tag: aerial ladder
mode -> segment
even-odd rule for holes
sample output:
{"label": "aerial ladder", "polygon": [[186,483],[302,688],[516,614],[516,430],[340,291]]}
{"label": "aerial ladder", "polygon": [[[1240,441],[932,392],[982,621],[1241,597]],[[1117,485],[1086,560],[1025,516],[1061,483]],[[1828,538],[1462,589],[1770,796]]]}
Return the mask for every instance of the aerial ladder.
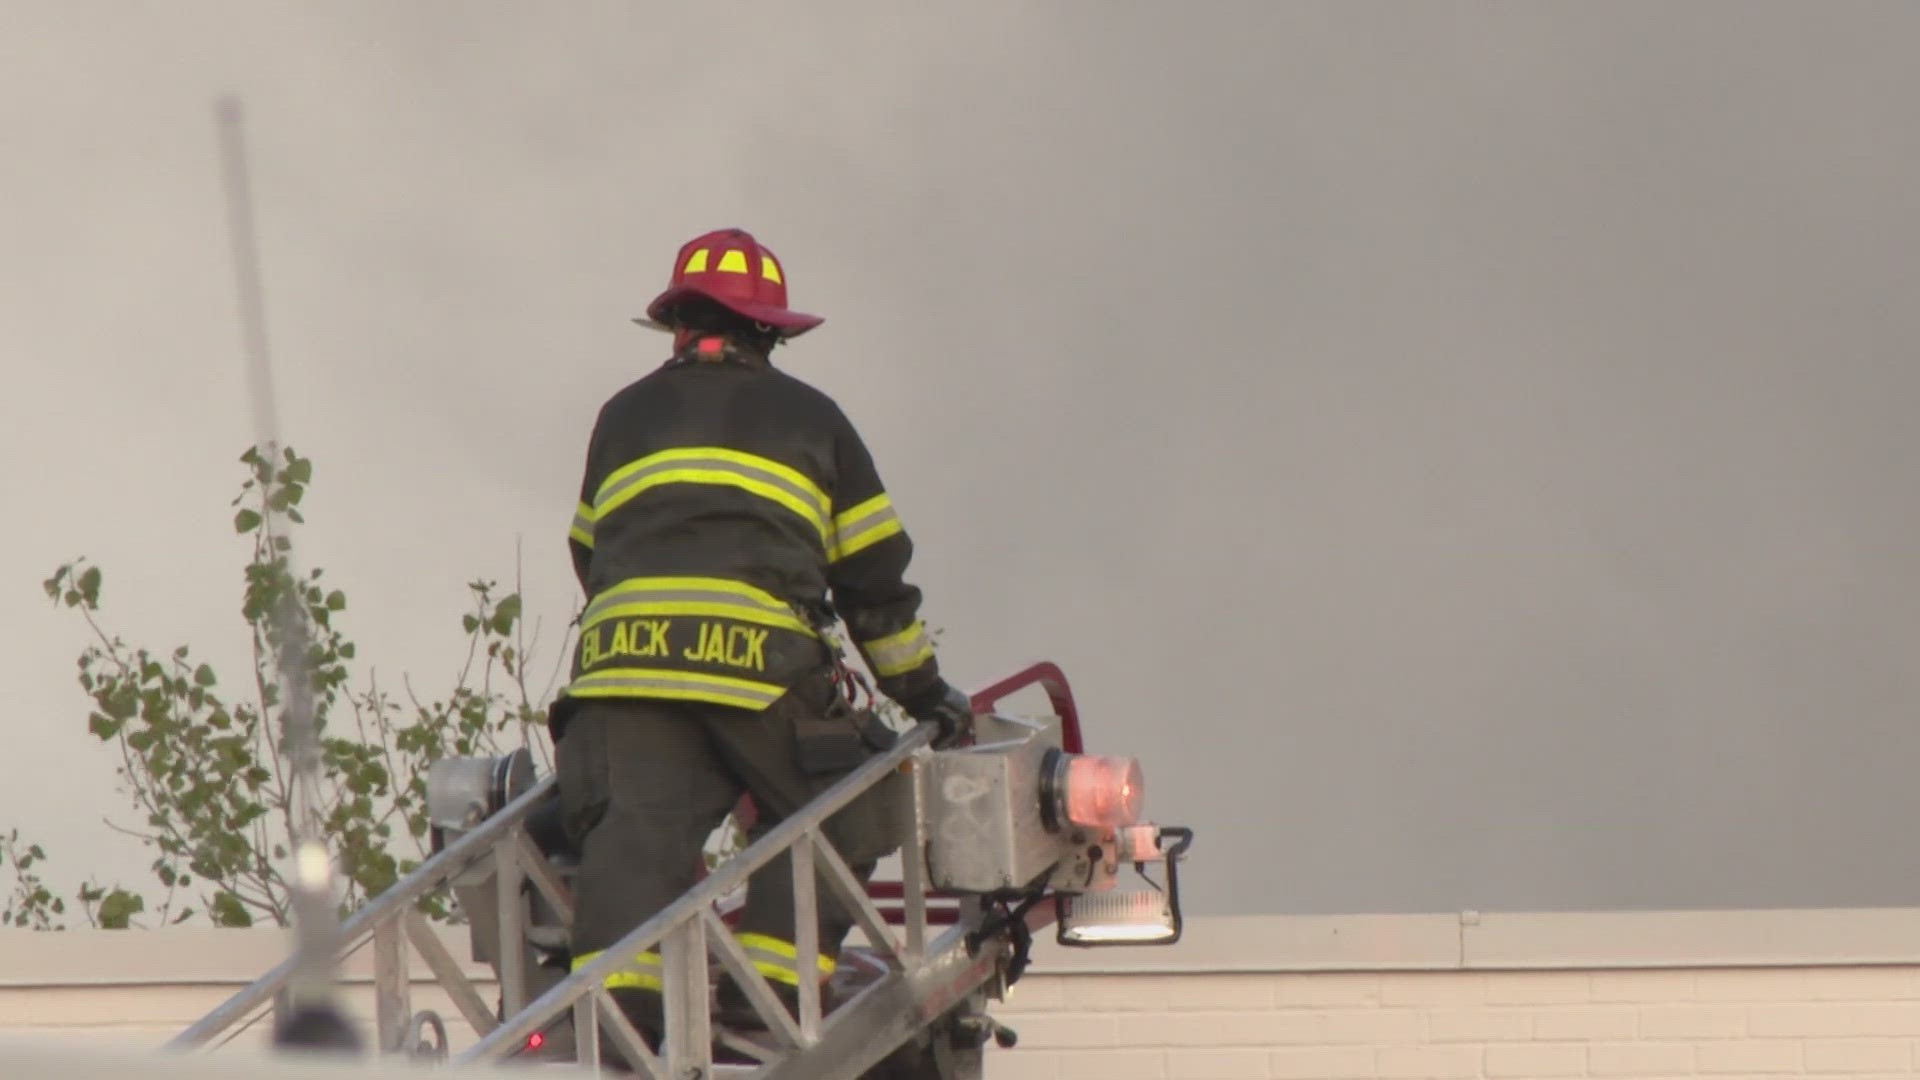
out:
{"label": "aerial ladder", "polygon": [[[266,1015],[282,1022],[277,1047],[340,1047],[362,1042],[331,1000],[331,966],[372,945],[375,990],[375,1049],[390,1056],[456,1064],[553,1062],[599,1070],[604,1063],[662,1080],[847,1077],[960,1080],[982,1076],[986,1042],[1010,1047],[1016,1036],[986,1011],[1024,974],[1034,934],[1050,926],[1065,945],[1171,945],[1181,936],[1177,867],[1192,840],[1192,831],[1141,820],[1142,776],[1137,760],[1086,754],[1071,689],[1058,666],[1042,662],[972,696],[978,727],[972,745],[933,751],[933,725],[914,726],[819,797],[707,874],[692,889],[578,970],[570,970],[571,887],[575,857],[555,827],[556,778],[536,776],[530,752],[435,761],[427,779],[433,853],[421,865],[334,926],[316,807],[305,798],[296,817],[298,942],[293,954],[175,1037],[168,1048],[183,1052],[223,1045]],[[791,855],[799,971],[815,970],[817,889],[822,885],[853,911],[862,937],[842,949],[829,992],[802,978],[792,1016],[730,933],[740,907],[731,899],[755,871],[783,854]],[[239,104],[226,98],[217,107],[242,323],[261,445],[279,446]],[[822,831],[829,819],[877,783],[902,776],[900,879],[861,884]],[[658,1047],[642,1038],[602,985],[624,958],[654,948],[662,954],[666,1029]],[[450,889],[469,928],[472,958],[496,976],[497,1000],[489,1005],[419,909],[421,899]],[[409,957],[417,952],[478,1039],[452,1054],[445,1017],[411,1008]],[[319,766],[310,692],[290,693],[286,726],[296,747],[296,788],[309,793]],[[722,972],[743,988],[764,1025],[749,1035],[714,1022],[714,990]],[[304,687],[301,622],[294,612],[275,616],[291,687]],[[1053,713],[1025,718],[999,708],[1006,698],[1033,686],[1045,690]],[[1121,888],[1122,871],[1130,865],[1147,887]],[[620,1061],[601,1062],[603,1029]],[[744,799],[734,820],[749,825],[754,807]],[[717,1048],[739,1061],[716,1066]]]}
{"label": "aerial ladder", "polygon": [[[1172,945],[1182,934],[1177,870],[1193,832],[1142,821],[1143,774],[1136,759],[1086,754],[1071,689],[1058,666],[1042,662],[973,695],[977,732],[971,745],[932,751],[933,724],[917,725],[790,818],[704,875],[693,888],[589,963],[571,971],[568,935],[573,858],[554,826],[555,778],[536,776],[530,753],[436,761],[428,778],[434,854],[342,924],[336,942],[341,958],[373,945],[376,1049],[429,1062],[604,1065],[663,1080],[856,1077],[972,1080],[983,1075],[986,1043],[1010,1048],[1018,1036],[987,1013],[1025,971],[1035,934],[1050,926],[1063,946]],[[855,912],[857,931],[842,950],[829,992],[803,978],[793,1016],[730,933],[740,907],[735,895],[754,871],[785,852],[792,855],[799,971],[813,970],[819,947],[814,915],[822,886]],[[822,833],[827,820],[875,784],[901,775],[899,879],[861,883]],[[216,1046],[282,1005],[295,965],[290,957],[171,1040],[174,1050]],[[662,954],[665,1036],[650,1047],[602,986],[624,958],[653,948]],[[498,996],[489,1005],[418,909],[418,900],[449,888],[468,924],[473,957],[497,976]],[[452,1000],[478,1040],[451,1054],[445,1017],[411,1008],[408,942]],[[717,1023],[713,994],[722,972],[743,988],[764,1025],[749,1034]],[[1046,692],[1053,712],[1029,718],[1001,708],[1007,697],[1034,686]],[[734,818],[748,826],[754,808],[744,799]],[[620,1061],[602,1061],[602,1035]]]}

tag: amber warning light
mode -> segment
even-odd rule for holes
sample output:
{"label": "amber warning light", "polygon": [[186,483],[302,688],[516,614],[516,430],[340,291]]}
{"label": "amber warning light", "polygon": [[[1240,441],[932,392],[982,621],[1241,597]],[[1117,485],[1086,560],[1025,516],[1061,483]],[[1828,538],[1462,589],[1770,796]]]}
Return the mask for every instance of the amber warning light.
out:
{"label": "amber warning light", "polygon": [[1144,802],[1144,775],[1137,760],[1129,757],[1066,754],[1054,750],[1042,766],[1042,818],[1048,829],[1058,831],[1067,823],[1093,829],[1118,829],[1139,822]]}

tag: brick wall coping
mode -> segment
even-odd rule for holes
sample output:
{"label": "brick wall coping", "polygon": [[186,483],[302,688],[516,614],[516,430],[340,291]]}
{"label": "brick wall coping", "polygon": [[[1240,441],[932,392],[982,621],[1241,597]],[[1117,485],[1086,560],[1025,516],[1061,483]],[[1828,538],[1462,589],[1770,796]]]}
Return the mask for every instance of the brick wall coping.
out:
{"label": "brick wall coping", "polygon": [[[1401,915],[1209,917],[1188,919],[1184,939],[1172,948],[1061,949],[1049,937],[1035,946],[1033,974],[1076,974],[1339,971],[1399,971],[1873,965],[1920,963],[1920,908],[1878,908],[1576,913],[1470,913]],[[290,938],[275,929],[174,928],[165,930],[36,932],[0,929],[0,986],[245,984],[283,958]],[[372,975],[368,949],[345,965],[344,977],[362,981]],[[464,929],[441,931],[456,958],[470,955]],[[487,969],[468,965],[476,977]]]}
{"label": "brick wall coping", "polygon": [[[0,1037],[0,1061],[5,1061],[8,1080],[255,1080],[268,1076],[274,1080],[415,1080],[422,1075],[421,1067],[404,1061],[356,1059],[345,1062],[291,1059],[250,1048],[225,1049],[215,1054],[180,1054],[122,1045],[98,1045],[70,1034],[31,1038],[16,1036]],[[515,1077],[553,1076],[555,1070],[501,1063],[456,1067],[441,1064],[430,1075],[445,1080],[511,1080]]]}

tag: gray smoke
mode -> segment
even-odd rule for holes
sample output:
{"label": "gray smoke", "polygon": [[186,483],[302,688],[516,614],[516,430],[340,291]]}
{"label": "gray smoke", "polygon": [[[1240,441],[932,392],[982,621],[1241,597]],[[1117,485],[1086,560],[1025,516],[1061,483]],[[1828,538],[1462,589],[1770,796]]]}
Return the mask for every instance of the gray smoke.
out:
{"label": "gray smoke", "polygon": [[140,634],[230,647],[238,561],[222,517],[248,431],[207,108],[216,91],[246,95],[286,428],[318,461],[313,555],[356,585],[353,626],[385,669],[447,670],[464,578],[507,574],[522,535],[534,608],[559,621],[576,598],[561,542],[594,409],[660,358],[662,339],[627,322],[661,284],[680,241],[721,224],[753,228],[787,262],[795,304],[829,319],[782,362],[836,395],[865,430],[921,548],[916,570],[955,677],[975,686],[1047,657],[1075,679],[1094,749],[1142,756],[1155,817],[1196,827],[1188,907],[1198,913],[1902,904],[1920,889],[1905,848],[1920,648],[1914,281],[1920,193],[1916,8],[1858,4],[1153,4],[1068,2],[917,7],[844,3],[676,12],[658,5],[0,5],[0,351],[7,355],[7,502],[27,525],[0,539],[14,605],[0,647],[39,787],[0,791],[0,816],[60,840],[70,869],[145,865],[93,825],[115,798],[70,673],[80,638],[30,591],[57,561],[84,549],[109,564],[109,599]]}

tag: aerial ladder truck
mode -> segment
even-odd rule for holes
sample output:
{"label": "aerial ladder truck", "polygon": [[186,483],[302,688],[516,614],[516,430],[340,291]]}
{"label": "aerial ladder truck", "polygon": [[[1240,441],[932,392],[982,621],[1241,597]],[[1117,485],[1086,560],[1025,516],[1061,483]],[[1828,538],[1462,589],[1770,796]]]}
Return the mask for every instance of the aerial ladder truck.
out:
{"label": "aerial ladder truck", "polygon": [[[771,1078],[979,1078],[988,1041],[1011,1047],[1017,1036],[987,1012],[1024,973],[1035,934],[1051,926],[1057,942],[1067,946],[1172,945],[1181,935],[1177,868],[1193,838],[1191,831],[1142,820],[1143,774],[1136,759],[1086,753],[1071,689],[1058,666],[1040,663],[973,696],[978,728],[972,745],[932,751],[933,724],[919,724],[792,817],[706,873],[694,888],[579,970],[569,971],[568,930],[573,855],[547,823],[556,793],[553,776],[539,777],[525,748],[497,758],[447,758],[431,766],[428,797],[435,853],[346,921],[336,939],[341,957],[373,945],[376,1047],[386,1053],[458,1064],[562,1062],[572,1067],[621,1067],[658,1080],[697,1080],[732,1075]],[[820,890],[831,890],[856,913],[858,932],[843,949],[825,1012],[820,986],[802,979],[797,1017],[789,1013],[728,931],[740,905],[734,895],[756,869],[783,853],[792,853],[800,970],[809,970],[819,952],[813,915]],[[821,831],[830,816],[895,772],[904,776],[898,879],[860,883]],[[649,1047],[602,987],[621,957],[658,948],[664,961],[665,1030],[658,1047]],[[295,968],[291,958],[242,990],[172,1040],[175,1050],[216,1046],[277,1006]],[[499,995],[487,1003],[416,907],[421,897],[449,887],[469,927],[473,959],[495,973]],[[451,1054],[446,1019],[409,1004],[408,942],[472,1028],[478,1040]],[[716,1024],[713,993],[721,971],[743,986],[765,1026],[749,1035]],[[1026,717],[1001,708],[1004,698],[1036,686],[1049,698],[1051,713]],[[622,1061],[601,1061],[602,1033]],[[751,802],[743,799],[735,821],[750,824]]]}

